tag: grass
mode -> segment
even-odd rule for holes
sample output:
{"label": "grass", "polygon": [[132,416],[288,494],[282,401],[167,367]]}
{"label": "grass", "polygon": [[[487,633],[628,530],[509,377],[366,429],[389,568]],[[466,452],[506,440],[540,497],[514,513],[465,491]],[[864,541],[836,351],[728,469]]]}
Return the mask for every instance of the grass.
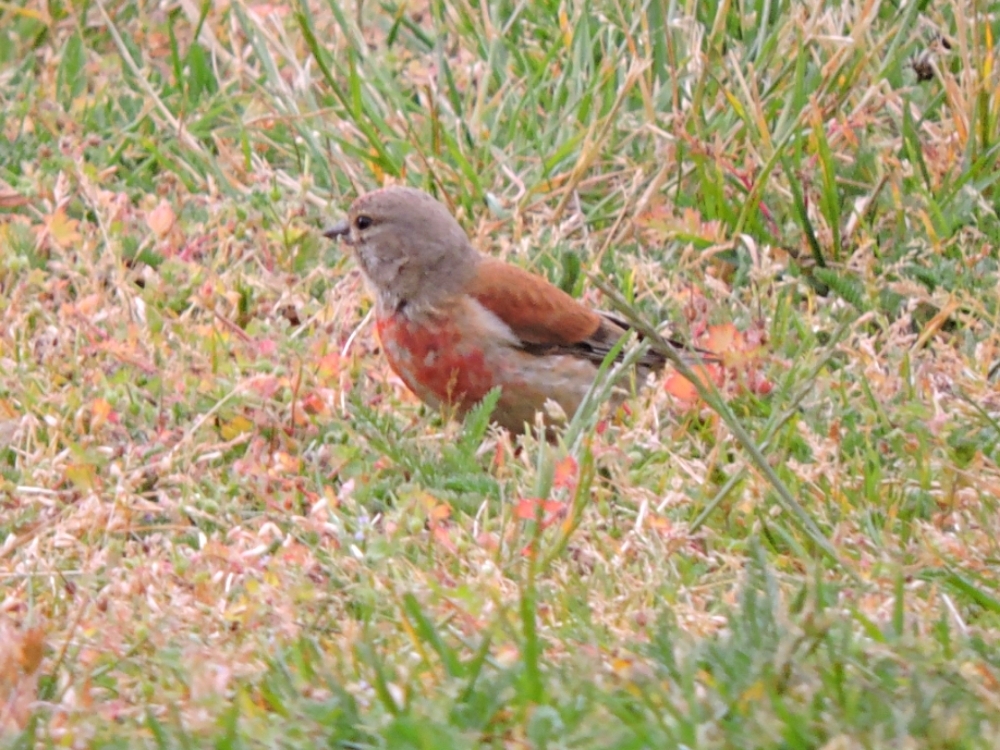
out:
{"label": "grass", "polygon": [[[584,747],[995,748],[1000,734],[998,439],[998,157],[997,20],[985,3],[540,3],[36,4],[0,4],[0,738],[8,746]],[[421,406],[386,367],[369,324],[370,299],[350,258],[318,234],[359,193],[391,181],[423,187],[447,202],[480,248],[537,271],[594,305],[619,305],[643,321],[667,321],[689,338],[732,323],[764,352],[721,388],[725,408],[680,402],[657,383],[618,414],[587,407],[554,446],[488,429],[488,405],[459,425]],[[774,386],[762,396],[750,375]]]}

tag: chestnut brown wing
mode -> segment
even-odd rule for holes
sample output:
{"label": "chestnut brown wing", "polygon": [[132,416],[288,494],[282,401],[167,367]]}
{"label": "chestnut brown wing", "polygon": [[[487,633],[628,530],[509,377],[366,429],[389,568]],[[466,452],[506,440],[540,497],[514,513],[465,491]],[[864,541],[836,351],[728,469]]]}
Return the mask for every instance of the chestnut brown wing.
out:
{"label": "chestnut brown wing", "polygon": [[[536,354],[565,353],[591,360],[599,364],[629,328],[612,316],[593,311],[543,278],[517,267],[492,259],[483,259],[470,293],[481,304],[508,325],[521,342],[523,350]],[[653,353],[646,353],[641,364],[652,367],[662,366],[663,358]]]}
{"label": "chestnut brown wing", "polygon": [[523,343],[538,345],[571,346],[592,336],[602,324],[600,316],[543,278],[512,265],[488,258],[479,263],[478,272],[469,291],[476,300],[507,324]]}

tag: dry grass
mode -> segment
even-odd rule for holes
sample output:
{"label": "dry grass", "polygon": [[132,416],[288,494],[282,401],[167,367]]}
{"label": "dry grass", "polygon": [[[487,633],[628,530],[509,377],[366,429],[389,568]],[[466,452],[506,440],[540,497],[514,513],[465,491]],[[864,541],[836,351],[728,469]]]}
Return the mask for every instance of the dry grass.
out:
{"label": "dry grass", "polygon": [[[916,4],[735,3],[724,10],[616,4],[204,5],[2,5],[0,17],[0,736],[19,745],[190,744],[374,747],[994,747],[1000,732],[998,450],[1000,399],[989,373],[998,353],[996,177],[1000,122],[994,18],[976,3],[920,13]],[[714,409],[680,403],[658,384],[643,391],[623,414],[582,413],[557,447],[486,430],[484,418],[458,425],[422,408],[385,366],[367,319],[370,300],[352,263],[316,232],[360,192],[389,180],[422,186],[448,202],[480,247],[541,271],[594,304],[610,305],[586,276],[619,287],[634,312],[694,335],[727,323],[767,341],[764,361],[751,369],[775,385],[763,398],[736,378],[722,392],[753,445],[744,446]],[[780,497],[785,487],[838,559],[833,563]],[[930,64],[931,80],[920,81],[911,62]]]}

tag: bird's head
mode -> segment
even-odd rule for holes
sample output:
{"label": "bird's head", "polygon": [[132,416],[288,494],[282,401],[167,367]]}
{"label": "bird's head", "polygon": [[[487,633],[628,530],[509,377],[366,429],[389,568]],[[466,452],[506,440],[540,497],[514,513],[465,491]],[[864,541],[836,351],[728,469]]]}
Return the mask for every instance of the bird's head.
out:
{"label": "bird's head", "polygon": [[430,305],[445,296],[461,290],[475,272],[479,254],[471,245],[466,234],[444,205],[425,192],[409,187],[393,186],[368,193],[357,198],[349,208],[348,217],[325,232],[325,237],[339,238],[352,247],[363,272],[378,294],[380,304],[396,309],[409,305]]}

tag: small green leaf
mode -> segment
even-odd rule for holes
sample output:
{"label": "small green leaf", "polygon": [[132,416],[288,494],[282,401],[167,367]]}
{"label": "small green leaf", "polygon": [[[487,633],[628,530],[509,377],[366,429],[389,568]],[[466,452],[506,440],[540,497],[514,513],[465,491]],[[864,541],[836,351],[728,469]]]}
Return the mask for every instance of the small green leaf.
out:
{"label": "small green leaf", "polygon": [[73,100],[84,91],[87,79],[85,74],[86,56],[82,40],[78,32],[74,32],[67,40],[62,52],[57,74],[57,90],[60,103],[64,109],[69,109]]}

